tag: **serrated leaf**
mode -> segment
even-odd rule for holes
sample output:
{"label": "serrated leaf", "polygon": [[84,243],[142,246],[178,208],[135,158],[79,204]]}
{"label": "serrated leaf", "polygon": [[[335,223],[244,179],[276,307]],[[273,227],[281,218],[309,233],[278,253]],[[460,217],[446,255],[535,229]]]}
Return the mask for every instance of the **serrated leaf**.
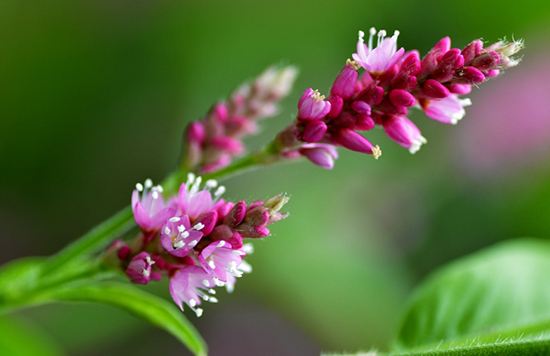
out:
{"label": "serrated leaf", "polygon": [[[395,344],[398,350],[447,350],[455,348],[500,344],[506,339],[512,344],[519,340],[526,343],[543,343],[547,351],[550,329],[550,242],[536,239],[520,239],[502,243],[459,260],[437,272],[420,287],[408,307]],[[473,353],[480,356],[486,353]]]}
{"label": "serrated leaf", "polygon": [[207,354],[207,348],[206,344],[198,332],[175,305],[161,298],[143,291],[132,286],[113,282],[109,283],[86,285],[79,285],[54,291],[48,296],[52,299],[70,301],[102,303],[122,309],[169,332],[184,344],[196,355],[203,356]]}

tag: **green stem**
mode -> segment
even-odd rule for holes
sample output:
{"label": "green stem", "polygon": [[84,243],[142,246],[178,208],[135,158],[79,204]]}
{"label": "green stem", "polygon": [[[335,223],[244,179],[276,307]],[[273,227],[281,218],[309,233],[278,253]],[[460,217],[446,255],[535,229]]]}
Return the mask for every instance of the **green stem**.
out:
{"label": "green stem", "polygon": [[[97,251],[105,247],[116,238],[120,236],[131,228],[135,226],[131,207],[128,206],[109,219],[105,221],[59,252],[55,255],[49,258],[42,271],[42,275],[48,274],[62,267],[71,261],[77,258]],[[260,165],[265,165],[272,164],[278,161],[276,143],[274,141],[263,149],[237,160],[230,165],[217,171],[203,176],[204,179],[219,179],[228,177],[245,171]],[[186,173],[179,170],[170,175],[161,183],[167,195],[172,195],[178,192],[179,186],[186,178]]]}

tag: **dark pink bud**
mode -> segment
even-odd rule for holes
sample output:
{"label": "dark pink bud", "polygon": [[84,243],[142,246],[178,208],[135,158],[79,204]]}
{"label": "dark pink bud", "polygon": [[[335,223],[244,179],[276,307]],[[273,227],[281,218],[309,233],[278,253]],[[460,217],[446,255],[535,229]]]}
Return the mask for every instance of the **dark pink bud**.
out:
{"label": "dark pink bud", "polygon": [[310,88],[305,91],[300,100],[298,106],[298,119],[307,120],[312,120],[321,119],[329,113],[331,107],[331,103],[324,100],[325,97],[316,90],[315,91]]}
{"label": "dark pink bud", "polygon": [[253,202],[249,205],[247,209],[250,210],[254,209],[255,208],[264,204],[264,202],[262,201],[255,201]]}
{"label": "dark pink bud", "polygon": [[453,78],[455,68],[456,69],[462,67],[464,60],[460,53],[459,49],[454,48],[445,53],[441,59],[437,66],[431,74],[431,78],[439,82],[443,83],[449,81]]}
{"label": "dark pink bud", "polygon": [[327,130],[327,125],[323,121],[319,120],[312,120],[314,121],[309,121],[306,125],[302,136],[302,140],[309,143],[313,143],[317,142],[322,139],[325,134]]}
{"label": "dark pink bud", "polygon": [[467,94],[471,92],[471,86],[467,84],[451,84],[449,87],[450,92],[454,94],[457,94],[462,95]]}
{"label": "dark pink bud", "polygon": [[264,227],[256,227],[254,228],[256,232],[259,236],[257,237],[264,237],[269,235],[270,231],[270,230]]}
{"label": "dark pink bud", "polygon": [[195,142],[201,144],[204,142],[205,136],[205,130],[204,126],[201,122],[195,121],[196,122],[191,122],[187,127],[187,134],[186,136],[189,142]]}
{"label": "dark pink bud", "polygon": [[392,104],[396,106],[401,106],[410,107],[416,104],[416,100],[412,94],[404,90],[398,89],[393,89],[389,94],[389,98]]}
{"label": "dark pink bud", "polygon": [[224,122],[227,121],[228,115],[228,110],[224,103],[220,103],[215,105],[212,111],[213,116],[216,120],[220,122]]}
{"label": "dark pink bud", "polygon": [[447,88],[437,81],[432,79],[427,79],[423,86],[422,94],[426,97],[430,99],[440,99],[448,97],[450,95],[450,91]]}
{"label": "dark pink bud", "polygon": [[356,124],[354,128],[356,130],[364,131],[371,130],[375,125],[374,121],[370,116],[362,114],[360,114],[356,116]]}
{"label": "dark pink bud", "polygon": [[414,75],[418,74],[421,68],[421,63],[418,52],[414,51],[406,53],[400,67],[399,74],[397,75]]}
{"label": "dark pink bud", "polygon": [[478,84],[484,81],[485,77],[481,71],[474,67],[470,66],[461,69],[456,71],[455,75],[453,79],[453,84],[467,84],[471,85]]}
{"label": "dark pink bud", "polygon": [[149,282],[151,273],[151,265],[155,263],[147,252],[143,251],[134,257],[132,259],[126,270],[126,274],[130,279],[132,283],[139,284],[146,284]]}
{"label": "dark pink bud", "polygon": [[388,88],[393,79],[397,76],[399,69],[397,65],[393,65],[393,66],[389,68],[383,73],[378,77],[378,85],[384,88]]}
{"label": "dark pink bud", "polygon": [[500,74],[500,70],[498,69],[492,69],[490,70],[484,71],[483,73],[486,78],[494,77],[499,75]]}
{"label": "dark pink bud", "polygon": [[481,71],[484,71],[492,69],[498,66],[500,62],[500,57],[498,53],[494,51],[490,51],[492,52],[485,53],[479,56],[478,56],[473,60],[472,65]]}
{"label": "dark pink bud", "polygon": [[417,82],[417,77],[410,75],[412,76],[406,76],[399,81],[394,84],[393,87],[397,89],[401,89],[409,92],[413,91],[416,86]]}
{"label": "dark pink bud", "polygon": [[331,94],[334,96],[339,96],[345,99],[349,98],[354,94],[355,88],[355,84],[358,78],[357,70],[353,69],[351,65],[346,65],[338,75],[334,82],[333,86],[331,89]]}
{"label": "dark pink bud", "polygon": [[226,240],[232,237],[233,236],[233,232],[229,226],[225,225],[219,225],[214,228],[212,232],[209,236],[211,239],[215,241],[220,240]]}
{"label": "dark pink bud", "polygon": [[353,151],[369,154],[373,154],[373,150],[374,146],[365,138],[359,134],[354,131],[346,128],[339,131],[337,138],[339,143],[343,146]]}
{"label": "dark pink bud", "polygon": [[120,247],[117,251],[117,256],[121,261],[125,261],[129,256],[130,254],[130,250],[129,246],[124,244],[125,245],[120,246]]}
{"label": "dark pink bud", "polygon": [[336,119],[332,120],[329,124],[332,128],[353,128],[355,125],[355,117],[350,112],[344,111]]}
{"label": "dark pink bud", "polygon": [[476,56],[478,56],[481,52],[483,48],[483,44],[481,40],[478,39],[472,42],[463,49],[461,53],[464,59],[464,65],[470,65]]}
{"label": "dark pink bud", "polygon": [[217,208],[218,218],[219,220],[223,220],[229,213],[233,207],[235,205],[231,202],[227,202]]}
{"label": "dark pink bud", "polygon": [[402,116],[407,115],[408,111],[407,107],[403,106],[397,105],[392,104],[389,99],[385,99],[377,106],[376,110],[385,114],[402,115]]}
{"label": "dark pink bud", "polygon": [[234,249],[240,249],[243,245],[243,239],[241,235],[236,231],[233,231],[233,235],[228,239],[226,241],[230,243],[233,250]]}
{"label": "dark pink bud", "polygon": [[338,158],[338,155],[335,147],[331,145],[327,144],[305,144],[299,149],[300,154],[304,156],[308,159],[314,164],[326,169],[332,169],[334,165],[334,160]]}
{"label": "dark pink bud", "polygon": [[374,84],[370,84],[363,92],[360,100],[364,101],[370,105],[371,107],[380,104],[384,96],[384,89],[381,87]]}
{"label": "dark pink bud", "polygon": [[360,114],[370,115],[371,113],[371,108],[366,102],[362,101],[354,101],[351,106],[353,110]]}
{"label": "dark pink bud", "polygon": [[269,212],[265,207],[261,206],[248,211],[245,218],[245,223],[251,226],[264,226],[268,223],[269,219]]}
{"label": "dark pink bud", "polygon": [[225,136],[217,136],[211,140],[211,145],[225,152],[237,154],[241,153],[245,149],[242,142],[231,137]]}
{"label": "dark pink bud", "polygon": [[328,100],[331,104],[331,108],[328,114],[327,113],[327,117],[332,118],[334,118],[338,116],[341,112],[344,104],[344,100],[341,97],[337,96],[333,96],[328,99]]}
{"label": "dark pink bud", "polygon": [[209,211],[211,212],[204,213],[200,215],[196,220],[205,226],[199,231],[203,233],[204,237],[205,236],[211,233],[215,226],[218,220],[218,215],[217,211]]}
{"label": "dark pink bud", "polygon": [[449,37],[444,37],[439,41],[435,44],[431,51],[432,52],[438,54],[438,60],[440,59],[442,55],[446,53],[450,49],[451,41]]}
{"label": "dark pink bud", "polygon": [[235,204],[233,208],[227,215],[223,220],[223,224],[227,225],[231,227],[235,227],[236,226],[242,222],[245,216],[247,208],[246,207],[246,203],[243,201],[239,201],[239,202]]}

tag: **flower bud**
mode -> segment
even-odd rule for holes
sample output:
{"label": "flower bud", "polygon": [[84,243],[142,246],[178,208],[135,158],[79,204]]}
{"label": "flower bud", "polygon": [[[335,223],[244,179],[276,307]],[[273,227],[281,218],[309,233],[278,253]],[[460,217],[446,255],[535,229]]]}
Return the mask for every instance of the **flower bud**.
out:
{"label": "flower bud", "polygon": [[335,80],[333,85],[331,89],[331,94],[334,96],[339,96],[344,99],[348,99],[354,94],[355,90],[355,83],[357,82],[358,76],[357,70],[350,64],[344,66],[344,67]]}

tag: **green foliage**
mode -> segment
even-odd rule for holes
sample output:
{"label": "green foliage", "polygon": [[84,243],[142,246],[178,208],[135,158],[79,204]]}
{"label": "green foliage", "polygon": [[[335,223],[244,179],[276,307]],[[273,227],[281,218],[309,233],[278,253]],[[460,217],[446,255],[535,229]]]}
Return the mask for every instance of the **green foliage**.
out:
{"label": "green foliage", "polygon": [[0,355],[21,356],[33,356],[37,355],[46,356],[59,356],[63,354],[57,347],[47,336],[27,323],[20,322],[6,317],[0,317]]}

